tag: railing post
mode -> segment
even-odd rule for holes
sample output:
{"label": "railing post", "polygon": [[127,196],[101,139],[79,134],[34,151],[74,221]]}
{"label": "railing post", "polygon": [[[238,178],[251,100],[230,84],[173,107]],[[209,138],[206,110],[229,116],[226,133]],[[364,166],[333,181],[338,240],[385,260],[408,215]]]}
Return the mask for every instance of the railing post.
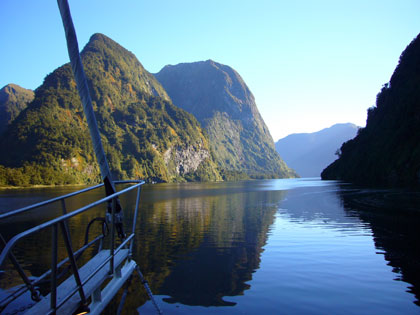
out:
{"label": "railing post", "polygon": [[98,253],[102,250],[103,246],[103,237],[102,237],[99,242],[98,249]]}
{"label": "railing post", "polygon": [[61,221],[60,223],[62,231],[64,241],[73,272],[73,273],[78,289],[81,300],[82,305],[87,305],[87,301],[84,292],[77,266],[72,248],[66,228],[64,221]]}
{"label": "railing post", "polygon": [[[141,185],[139,185],[137,189],[137,196],[136,201],[135,210],[132,227],[132,234],[135,234],[136,225],[139,207],[140,198],[141,192]],[[134,242],[134,238],[133,238],[130,243],[129,252],[129,257],[131,260],[133,250]]]}
{"label": "railing post", "polygon": [[114,272],[114,260],[115,232],[115,212],[117,204],[116,198],[113,198],[112,200],[112,204],[111,223],[111,240],[110,253],[111,257],[110,262],[110,274],[113,274]]}
{"label": "railing post", "polygon": [[57,242],[58,233],[57,232],[58,226],[59,225],[55,224],[52,227],[52,251],[51,272],[51,285],[50,306],[53,311],[53,315],[54,314],[56,313],[57,299],[57,260],[58,255]]}
{"label": "railing post", "polygon": [[[70,246],[72,247],[72,243],[68,226],[68,220],[64,220],[63,223],[64,221],[65,233],[70,236],[69,237]],[[62,200],[61,198],[61,203],[63,215],[67,214],[67,211],[65,202],[65,198],[63,198]]]}
{"label": "railing post", "polygon": [[64,197],[62,200],[61,198],[61,203],[63,215],[67,214],[66,206]]}

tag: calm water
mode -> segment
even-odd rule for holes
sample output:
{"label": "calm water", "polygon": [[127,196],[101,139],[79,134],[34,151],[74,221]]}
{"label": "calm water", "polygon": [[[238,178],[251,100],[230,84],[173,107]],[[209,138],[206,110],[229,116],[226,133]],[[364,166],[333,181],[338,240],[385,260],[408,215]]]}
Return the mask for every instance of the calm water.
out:
{"label": "calm water", "polygon": [[[269,180],[226,183],[200,183],[144,185],[137,228],[135,258],[152,288],[165,314],[415,314],[420,314],[419,302],[420,292],[420,255],[419,251],[420,229],[420,193],[384,190],[365,190],[342,184],[311,179]],[[0,212],[69,192],[75,188],[17,190],[0,192]],[[35,276],[49,263],[48,235],[20,245],[16,254],[19,258],[30,254],[32,261],[25,260],[25,270]],[[125,305],[125,313],[153,314],[154,310],[139,282],[134,278]],[[49,215],[37,213],[29,218],[19,218],[14,222],[0,224],[2,235],[7,235]],[[76,243],[80,243],[87,223],[91,217],[81,218],[69,224]],[[3,288],[15,283],[10,273],[7,279],[3,276],[0,281]],[[69,207],[76,208],[86,201],[74,200]],[[109,305],[107,312],[113,314],[118,304]],[[95,199],[102,194],[98,191],[87,198]],[[128,208],[129,200],[123,200],[123,205]]]}

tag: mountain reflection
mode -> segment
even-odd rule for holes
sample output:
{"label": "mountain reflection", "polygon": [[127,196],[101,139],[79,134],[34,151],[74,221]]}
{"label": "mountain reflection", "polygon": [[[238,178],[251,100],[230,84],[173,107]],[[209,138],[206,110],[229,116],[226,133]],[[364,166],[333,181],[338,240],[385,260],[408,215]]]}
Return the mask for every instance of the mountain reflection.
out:
{"label": "mountain reflection", "polygon": [[[201,184],[199,191],[189,190],[190,195],[179,198],[175,191],[176,185],[171,193],[166,186],[165,193],[170,199],[148,197],[144,199],[138,224],[136,260],[151,284],[154,294],[171,296],[164,300],[169,303],[181,303],[186,305],[219,306],[236,305],[223,297],[241,295],[250,286],[246,283],[252,279],[252,273],[259,268],[260,255],[266,242],[270,226],[274,220],[278,205],[285,195],[285,191],[273,191],[259,192],[244,188],[227,192],[222,189]],[[131,293],[126,303],[134,308],[146,301],[143,290]]]}
{"label": "mountain reflection", "polygon": [[389,190],[366,190],[354,188],[354,189],[344,186],[339,195],[349,216],[355,216],[370,226],[373,234],[373,238],[377,249],[384,252],[384,256],[389,265],[393,267],[393,271],[398,275],[395,280],[402,280],[412,285],[409,289],[416,297],[416,304],[420,306],[420,253],[419,249],[420,235],[420,193]]}

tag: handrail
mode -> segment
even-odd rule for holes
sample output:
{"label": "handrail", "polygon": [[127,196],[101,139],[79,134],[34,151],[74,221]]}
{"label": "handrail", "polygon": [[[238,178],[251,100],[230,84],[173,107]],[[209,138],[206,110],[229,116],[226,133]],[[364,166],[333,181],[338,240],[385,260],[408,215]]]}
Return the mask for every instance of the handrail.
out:
{"label": "handrail", "polygon": [[[46,222],[27,230],[16,235],[9,240],[3,250],[0,256],[0,266],[2,265],[5,259],[16,242],[25,237],[38,231],[68,219],[79,214],[84,212],[98,205],[114,198],[115,197],[125,193],[144,184],[144,181],[134,181],[138,183],[137,184],[115,193],[107,197],[101,199],[88,205],[78,209],[65,215],[62,215],[59,217]],[[54,199],[54,201],[58,201],[64,198],[60,197]],[[114,182],[118,184],[120,182]],[[34,208],[37,208],[36,204]],[[97,187],[104,185],[102,184]],[[126,183],[127,181],[123,182]]]}
{"label": "handrail", "polygon": [[103,183],[95,186],[90,187],[74,192],[61,196],[44,201],[11,211],[1,214],[0,215],[0,220],[4,219],[8,217],[23,213],[52,203],[56,202],[63,199],[66,199],[73,196],[98,188],[104,185]]}
{"label": "handrail", "polygon": [[[40,207],[45,206],[52,203],[78,195],[101,187],[105,185],[102,183],[97,185],[90,187],[74,192],[61,196],[57,197],[44,201],[7,212],[2,214],[0,214],[0,220],[4,219],[8,217],[20,214]],[[114,181],[114,184],[141,183],[145,184],[143,180],[123,180],[119,181]]]}
{"label": "handrail", "polygon": [[[29,290],[33,290],[33,286],[49,275],[56,276],[57,268],[72,260],[72,267],[74,276],[78,278],[78,268],[74,261],[74,257],[99,240],[102,242],[104,235],[99,236],[87,244],[76,250],[72,249],[68,232],[66,228],[66,223],[68,219],[85,212],[99,205],[115,199],[120,195],[124,194],[132,190],[137,189],[137,193],[131,234],[130,233],[121,243],[114,251],[114,238],[111,237],[111,250],[110,255],[95,271],[86,279],[75,288],[76,291],[71,293],[57,305],[56,296],[55,292],[57,284],[56,280],[52,280],[51,285],[51,309],[54,313],[64,302],[78,290],[81,296],[82,300],[85,300],[82,286],[98,272],[98,270],[110,262],[111,269],[110,272],[113,273],[113,263],[114,255],[118,253],[123,247],[129,248],[129,259],[131,256],[132,248],[138,211],[141,187],[146,182],[142,180],[127,180],[123,181],[116,181],[115,184],[135,184],[113,194],[90,203],[69,213],[63,209],[64,214],[26,230],[13,236],[5,245],[0,255],[0,267],[4,264],[6,258],[12,255],[12,250],[21,239],[49,227],[53,227],[52,244],[56,246],[57,238],[57,229],[60,225],[63,233],[64,240],[70,242],[66,244],[68,257],[57,263],[56,251],[53,247],[51,268],[39,277],[29,283],[25,289],[21,288],[11,294],[6,299],[17,297]],[[38,208],[62,201],[62,207],[65,207],[65,199],[102,187],[105,184],[100,184],[87,188],[25,207],[0,215],[0,220],[7,218]],[[14,267],[21,269],[20,265]],[[110,220],[113,221],[113,215]]]}

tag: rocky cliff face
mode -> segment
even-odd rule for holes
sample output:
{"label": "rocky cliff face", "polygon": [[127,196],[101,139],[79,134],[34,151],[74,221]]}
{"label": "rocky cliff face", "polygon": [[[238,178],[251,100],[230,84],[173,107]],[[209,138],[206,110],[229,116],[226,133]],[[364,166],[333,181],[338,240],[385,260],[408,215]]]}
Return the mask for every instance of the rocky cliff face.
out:
{"label": "rocky cliff face", "polygon": [[23,88],[15,84],[8,84],[0,90],[0,134],[4,132],[7,127],[19,114],[22,110],[26,108],[27,104],[31,102],[34,98],[34,92],[31,90]]}
{"label": "rocky cliff face", "polygon": [[204,62],[186,63],[165,67],[155,76],[168,93],[175,105],[189,112],[195,116],[209,135],[210,143],[219,166],[226,172],[242,172],[251,177],[289,177],[297,175],[287,167],[275,150],[272,138],[256,106],[254,97],[239,74],[228,66],[209,60]]}
{"label": "rocky cliff face", "polygon": [[322,174],[322,179],[339,179],[367,185],[404,186],[420,186],[420,35],[418,35],[401,55],[399,63],[391,78],[390,82],[384,85],[377,97],[376,106],[369,108],[366,128],[360,130],[356,138],[345,143],[341,146],[340,158],[325,169]]}
{"label": "rocky cliff face", "polygon": [[190,147],[184,149],[181,147],[169,147],[167,151],[163,153],[164,161],[167,166],[173,163],[175,168],[176,174],[181,176],[196,171],[202,162],[207,159],[211,158],[210,153],[208,149],[204,149],[200,144],[200,149],[197,149]]}
{"label": "rocky cliff face", "polygon": [[[153,76],[145,70],[134,55],[104,35],[95,33],[81,53],[91,92],[92,101],[111,171],[117,179],[140,178],[156,182],[167,182],[177,180],[218,180],[220,176],[209,147],[208,140],[196,119],[189,113],[173,105],[165,91]],[[48,75],[41,86],[37,89],[35,99],[30,105],[12,124],[0,141],[0,146],[5,149],[0,154],[0,163],[7,167],[19,168],[25,176],[22,181],[30,183],[86,183],[99,180],[98,169],[93,152],[83,111],[69,64],[66,64]]]}

